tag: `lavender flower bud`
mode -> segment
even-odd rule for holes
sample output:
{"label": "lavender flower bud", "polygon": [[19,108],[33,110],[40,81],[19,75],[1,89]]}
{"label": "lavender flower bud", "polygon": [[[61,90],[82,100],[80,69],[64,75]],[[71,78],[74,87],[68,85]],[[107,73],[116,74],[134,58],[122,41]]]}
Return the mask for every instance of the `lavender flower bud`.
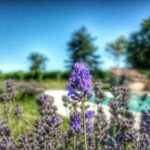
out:
{"label": "lavender flower bud", "polygon": [[70,85],[67,86],[67,90],[69,91],[68,95],[71,96],[72,99],[75,100],[81,101],[84,97],[89,97],[91,96],[92,86],[92,77],[89,70],[85,65],[86,64],[79,62],[81,63],[76,63],[74,67],[74,69],[70,78],[69,79]]}

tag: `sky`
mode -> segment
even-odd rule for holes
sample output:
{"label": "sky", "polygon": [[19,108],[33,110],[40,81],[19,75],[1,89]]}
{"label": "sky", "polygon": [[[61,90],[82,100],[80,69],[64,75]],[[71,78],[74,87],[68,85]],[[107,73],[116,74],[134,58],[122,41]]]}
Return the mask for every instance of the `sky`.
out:
{"label": "sky", "polygon": [[[105,52],[106,44],[116,39],[121,35],[126,35],[124,36],[129,37],[131,33],[139,30],[141,22],[146,18],[150,17],[150,0],[75,0],[7,0],[0,0],[0,70],[4,72],[8,72],[15,71],[19,70],[28,71],[30,64],[27,58],[33,52],[37,52],[41,53],[49,58],[49,62],[47,64],[47,70],[65,70],[65,65],[64,61],[68,58],[67,46],[67,42],[71,39],[72,34],[80,28],[80,27],[85,26],[90,34],[96,38],[95,45],[99,46],[97,52],[101,57],[102,61],[101,68],[108,69],[114,66],[113,58]],[[121,65],[122,66],[126,65],[123,62]]]}

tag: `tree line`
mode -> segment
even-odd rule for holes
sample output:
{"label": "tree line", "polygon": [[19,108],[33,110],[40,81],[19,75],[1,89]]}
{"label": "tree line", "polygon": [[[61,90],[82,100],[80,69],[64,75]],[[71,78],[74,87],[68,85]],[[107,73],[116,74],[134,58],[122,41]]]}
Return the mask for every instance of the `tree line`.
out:
{"label": "tree line", "polygon": [[[79,62],[84,62],[90,69],[95,77],[101,77],[105,74],[101,71],[100,66],[103,62],[102,58],[98,52],[98,48],[95,44],[96,37],[93,37],[88,31],[85,27],[81,27],[80,29],[74,32],[70,40],[67,44],[68,58],[69,59],[65,60],[66,68],[68,71],[64,73],[60,73],[59,71],[52,72],[46,72],[46,64],[49,59],[47,57],[40,53],[36,52],[31,53],[28,58],[30,62],[30,72],[26,73],[25,78],[41,78],[49,76],[56,78],[64,77],[65,78],[69,76],[69,70],[70,72],[73,68],[74,63]],[[128,39],[122,35],[115,40],[107,44],[105,50],[107,55],[107,52],[113,56],[115,62],[115,66],[119,68],[119,64],[122,59],[122,58],[126,61],[126,65],[129,67],[133,67],[137,69],[142,69],[149,70],[150,68],[150,17],[142,22],[139,31],[133,33],[132,32]],[[23,77],[22,73],[18,72],[17,75],[14,72],[15,76]],[[9,73],[8,76],[10,75]]]}
{"label": "tree line", "polygon": [[[109,52],[113,57],[115,61],[115,63],[117,67],[119,66],[120,58],[124,58],[128,66],[133,67],[139,69],[149,69],[150,67],[150,18],[149,18],[145,20],[144,20],[141,25],[140,30],[131,34],[129,38],[127,38],[123,36],[118,37],[118,39],[107,44],[106,48],[106,52]],[[98,53],[98,48],[94,43],[96,39],[95,37],[92,37],[85,27],[81,27],[80,29],[73,33],[71,40],[67,43],[68,47],[67,52],[68,50],[68,60],[65,60],[66,68],[69,70],[73,69],[73,66],[75,62],[84,61],[82,62],[86,63],[91,70],[94,71],[100,70],[100,64],[102,63],[102,59]],[[37,53],[32,53],[29,57],[29,59],[31,63],[30,71],[35,72],[41,72],[45,70],[46,66],[46,61],[48,61],[48,58],[47,58],[41,54]]]}

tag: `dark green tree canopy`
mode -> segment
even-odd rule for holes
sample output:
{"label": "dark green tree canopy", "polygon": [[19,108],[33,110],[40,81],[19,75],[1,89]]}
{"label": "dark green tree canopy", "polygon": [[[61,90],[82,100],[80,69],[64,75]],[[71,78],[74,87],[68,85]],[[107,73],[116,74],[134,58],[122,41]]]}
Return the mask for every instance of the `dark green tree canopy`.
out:
{"label": "dark green tree canopy", "polygon": [[30,70],[30,71],[39,73],[40,72],[44,71],[46,68],[46,61],[48,61],[48,58],[43,55],[39,53],[34,52],[33,54],[32,52],[28,58],[31,63]]}
{"label": "dark green tree canopy", "polygon": [[66,61],[68,69],[72,69],[75,62],[82,61],[88,65],[92,70],[98,69],[99,63],[99,56],[95,54],[95,53],[97,49],[98,48],[94,45],[93,41],[94,43],[95,38],[91,37],[91,36],[87,31],[85,27],[83,27],[81,28],[73,34],[72,38],[68,44],[69,60]]}
{"label": "dark green tree canopy", "polygon": [[148,19],[143,21],[143,24],[142,22],[141,28],[139,32],[136,32],[132,34],[129,40],[127,51],[127,59],[130,64],[134,67],[142,69],[150,69],[150,18]]}

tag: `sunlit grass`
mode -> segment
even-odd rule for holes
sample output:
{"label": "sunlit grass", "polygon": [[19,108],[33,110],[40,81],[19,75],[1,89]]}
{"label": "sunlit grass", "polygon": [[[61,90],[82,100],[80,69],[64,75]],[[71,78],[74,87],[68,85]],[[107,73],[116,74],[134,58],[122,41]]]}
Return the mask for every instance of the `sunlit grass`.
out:
{"label": "sunlit grass", "polygon": [[[46,90],[66,90],[66,86],[68,85],[68,80],[60,79],[48,79],[50,80],[37,81],[33,80],[35,81],[30,81],[27,83],[36,83],[40,86],[38,87],[42,87]],[[108,82],[103,82],[103,89],[109,89],[110,85]],[[100,79],[96,79],[93,81],[98,82],[98,81],[101,82],[103,81]],[[22,81],[20,82],[24,82],[26,81]]]}
{"label": "sunlit grass", "polygon": [[67,84],[68,84],[68,81],[66,80],[59,79],[61,80],[57,79],[59,80],[53,79],[49,79],[51,80],[42,81],[38,83],[41,84],[43,86],[47,89],[65,89]]}
{"label": "sunlit grass", "polygon": [[[38,111],[38,106],[35,98],[27,98],[29,99],[13,101],[10,105],[11,110],[14,110],[16,105],[20,104],[23,108],[23,115],[21,119],[19,121],[13,113],[12,111],[8,114],[9,116],[9,128],[10,126],[12,136],[16,138],[19,136],[24,135],[29,132],[34,130],[35,128],[35,122],[37,118],[41,117],[41,116]],[[61,116],[63,119],[63,125],[61,126],[61,130],[64,132],[68,130],[69,128],[69,119],[62,116]],[[1,101],[0,106],[0,117],[3,116],[4,118],[4,105]]]}
{"label": "sunlit grass", "polygon": [[[15,101],[10,104],[10,108],[12,111],[8,113],[9,119],[9,126],[12,132],[11,131],[12,135],[12,136],[17,137],[19,135],[23,135],[27,133],[28,131],[32,131],[34,129],[35,121],[39,116],[40,118],[40,115],[38,111],[38,107],[36,103],[36,100],[34,99],[28,99],[30,98],[20,101]],[[17,105],[20,104],[23,108],[23,113],[22,118],[18,120],[16,116],[15,116],[13,112],[15,112],[12,110],[15,110],[16,105]],[[0,103],[0,116],[5,116],[4,113],[4,104]],[[5,117],[4,119],[6,119]]]}

